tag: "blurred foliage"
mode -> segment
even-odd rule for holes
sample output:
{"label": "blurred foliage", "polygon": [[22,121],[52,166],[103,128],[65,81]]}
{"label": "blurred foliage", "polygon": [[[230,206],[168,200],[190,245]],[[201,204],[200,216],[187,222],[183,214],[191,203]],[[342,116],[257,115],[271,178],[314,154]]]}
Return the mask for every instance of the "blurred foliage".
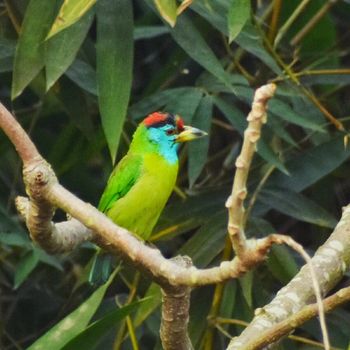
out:
{"label": "blurred foliage", "polygon": [[[260,237],[273,232],[289,233],[312,253],[329,235],[350,195],[348,138],[350,101],[349,1],[215,0],[177,1],[125,0],[80,0],[2,0],[0,4],[0,98],[13,112],[31,136],[41,153],[53,166],[63,185],[85,200],[96,204],[112,168],[111,158],[118,160],[126,151],[136,124],[149,113],[159,109],[181,114],[186,122],[210,131],[210,137],[189,145],[180,150],[181,170],[176,189],[151,239],[167,257],[187,253],[198,267],[215,266],[232,255],[225,242],[227,217],[224,203],[230,192],[234,170],[234,162],[240,148],[254,89],[270,80],[278,84],[277,96],[270,103],[268,117],[249,178],[247,205],[247,234],[251,237]],[[85,282],[93,247],[89,243],[69,255],[49,256],[31,242],[13,207],[13,197],[24,192],[21,176],[21,165],[15,151],[4,135],[0,133],[0,258],[0,349],[24,349],[35,342],[45,345],[48,339],[61,339],[56,348],[75,349],[132,349],[137,342],[142,349],[159,349],[160,289],[146,278],[138,278],[130,267],[124,267],[113,280],[96,291]],[[239,280],[195,290],[192,297],[190,333],[196,349],[224,349],[231,336],[239,334],[243,326],[224,323],[225,319],[249,321],[256,307],[264,305],[295,274],[302,263],[301,259],[284,247],[274,247],[267,262]],[[332,345],[343,350],[349,343],[350,312],[345,306],[327,317]],[[322,339],[316,319],[296,331],[297,335],[316,341]],[[280,349],[316,349],[315,345],[285,340]],[[133,304],[123,306],[134,286],[136,290]],[[64,220],[64,214],[58,211],[56,220]],[[127,328],[121,319],[129,314]],[[145,302],[136,302],[146,296]]]}

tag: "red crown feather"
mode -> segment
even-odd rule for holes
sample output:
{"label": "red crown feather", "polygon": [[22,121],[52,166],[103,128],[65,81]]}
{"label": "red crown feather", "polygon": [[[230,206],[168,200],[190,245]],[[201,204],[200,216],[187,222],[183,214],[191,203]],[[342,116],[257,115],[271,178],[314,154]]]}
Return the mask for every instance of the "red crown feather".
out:
{"label": "red crown feather", "polygon": [[180,132],[184,130],[184,123],[181,117],[177,115],[173,115],[168,113],[158,112],[154,112],[149,115],[144,119],[143,123],[144,123],[146,127],[158,127],[162,125],[169,124],[173,125],[177,130],[177,132]]}

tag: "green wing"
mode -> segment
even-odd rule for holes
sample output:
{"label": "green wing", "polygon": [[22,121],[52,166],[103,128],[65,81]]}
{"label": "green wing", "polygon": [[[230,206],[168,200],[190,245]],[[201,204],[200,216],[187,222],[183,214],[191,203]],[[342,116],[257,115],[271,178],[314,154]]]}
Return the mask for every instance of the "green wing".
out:
{"label": "green wing", "polygon": [[138,155],[127,154],[118,164],[114,170],[111,174],[106,187],[103,193],[99,203],[98,208],[100,211],[105,212],[109,210],[115,202],[126,195],[134,184],[136,183],[141,174],[142,168],[142,157]]}

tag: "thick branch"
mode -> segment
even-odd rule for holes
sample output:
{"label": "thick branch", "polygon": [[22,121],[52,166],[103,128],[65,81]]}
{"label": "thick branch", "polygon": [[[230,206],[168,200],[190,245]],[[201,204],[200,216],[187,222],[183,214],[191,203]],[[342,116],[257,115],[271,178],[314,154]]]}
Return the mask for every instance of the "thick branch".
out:
{"label": "thick branch", "polygon": [[[244,350],[257,350],[262,349],[266,346],[275,342],[283,337],[288,335],[296,328],[300,326],[309,320],[317,316],[318,312],[318,304],[316,303],[304,307],[299,311],[286,319],[278,323],[264,332],[259,334],[256,338],[244,345]],[[329,312],[343,304],[349,302],[350,298],[350,287],[339,290],[339,291],[323,300],[323,303],[325,312]]]}
{"label": "thick branch", "polygon": [[50,222],[52,212],[49,212],[48,219],[44,221],[45,225],[43,225],[43,221],[38,221],[39,225],[29,225],[31,218],[37,218],[37,216],[32,213],[38,212],[32,201],[25,197],[19,197],[16,198],[16,206],[18,211],[26,222],[28,227],[32,227],[29,231],[32,239],[36,242],[49,253],[60,253],[74,250],[77,246],[86,241],[92,240],[93,234],[91,230],[90,230],[79,221],[73,218],[68,221],[57,223]]}
{"label": "thick branch", "polygon": [[[188,286],[176,286],[178,287],[162,288],[162,295],[163,300],[162,307],[162,316],[160,332],[160,336],[164,350],[192,350],[193,348],[187,332],[187,328],[189,320],[190,294],[191,290]],[[187,268],[193,265],[190,258],[183,257],[177,257],[172,260],[178,265]]]}
{"label": "thick branch", "polygon": [[10,112],[6,109],[4,105],[0,103],[0,126],[8,137],[15,147],[20,157],[25,165],[30,162],[32,163],[36,160],[42,160],[42,158],[38,152],[35,146],[26,133],[20,125],[14,118]]}
{"label": "thick branch", "polygon": [[242,258],[245,253],[246,245],[246,240],[244,232],[244,200],[247,194],[246,185],[252,159],[256,149],[256,145],[260,137],[262,125],[266,122],[267,101],[272,98],[276,89],[276,85],[272,84],[268,84],[257,89],[255,93],[251,111],[247,118],[248,126],[244,133],[244,138],[241,152],[236,161],[236,170],[233,185],[232,192],[226,203],[229,213],[228,231],[232,242],[233,248],[237,256]]}
{"label": "thick branch", "polygon": [[[257,340],[261,333],[269,329],[278,323],[286,319],[303,308],[307,304],[314,299],[314,290],[310,278],[310,273],[309,268],[306,264],[295,277],[284,287],[278,292],[276,297],[267,305],[255,311],[256,316],[253,320],[240,336],[232,340],[228,348],[229,350],[240,349],[245,349],[243,345]],[[327,293],[329,290],[335,286],[344,274],[350,263],[350,205],[344,209],[342,217],[332,234],[322,247],[319,248],[312,259],[312,264],[316,274],[317,280],[323,294]]]}
{"label": "thick branch", "polygon": [[173,285],[180,285],[195,286],[213,284],[239,276],[256,265],[264,260],[272,243],[267,239],[263,239],[255,241],[250,241],[249,254],[249,259],[242,261],[237,258],[231,261],[222,262],[220,266],[207,269],[198,269],[194,267],[187,268],[179,266],[172,261],[164,258],[159,250],[146,245],[125,229],[117,226],[112,221],[90,204],[84,202],[72,194],[63,187],[56,183],[43,190],[43,195],[49,202],[65,211],[84,224],[95,233],[94,240],[102,247],[108,250],[117,251],[126,259],[130,261],[133,265],[150,274],[156,282],[162,286]]}

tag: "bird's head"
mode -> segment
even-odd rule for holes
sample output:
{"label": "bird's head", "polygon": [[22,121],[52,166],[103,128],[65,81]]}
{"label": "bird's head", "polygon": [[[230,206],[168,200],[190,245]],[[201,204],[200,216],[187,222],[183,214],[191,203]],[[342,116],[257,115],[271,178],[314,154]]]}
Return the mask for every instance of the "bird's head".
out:
{"label": "bird's head", "polygon": [[143,152],[156,152],[160,154],[170,162],[172,163],[177,161],[177,150],[180,143],[190,141],[201,137],[207,135],[207,133],[199,129],[190,126],[186,126],[180,116],[162,112],[154,112],[146,117],[140,124],[133,138],[133,148]]}
{"label": "bird's head", "polygon": [[184,125],[182,118],[178,115],[174,115],[169,113],[158,112],[154,112],[146,117],[142,122],[148,130],[149,136],[151,141],[158,143],[164,141],[170,144],[176,144],[193,140],[207,135],[207,133],[199,129],[189,126]]}

